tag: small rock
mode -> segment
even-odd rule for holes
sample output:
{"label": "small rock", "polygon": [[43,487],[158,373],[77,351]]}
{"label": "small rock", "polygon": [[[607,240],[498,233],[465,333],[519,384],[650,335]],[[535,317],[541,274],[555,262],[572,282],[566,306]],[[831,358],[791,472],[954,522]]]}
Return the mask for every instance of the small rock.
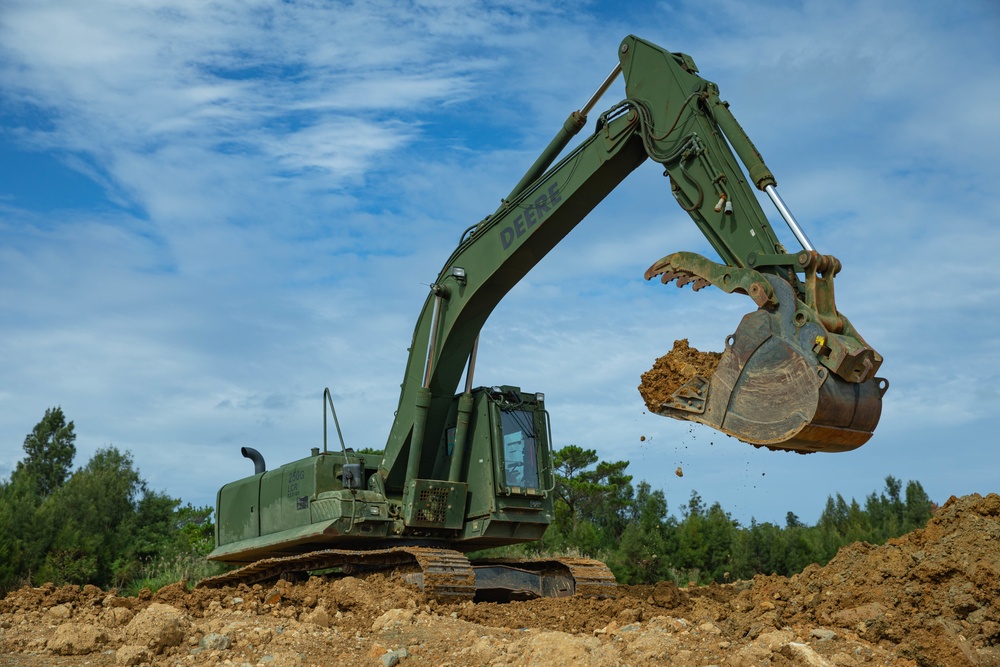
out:
{"label": "small rock", "polygon": [[71,617],[72,611],[70,606],[66,604],[60,604],[49,609],[47,613],[49,616],[58,621],[65,620]]}
{"label": "small rock", "polygon": [[107,626],[112,627],[117,627],[124,626],[133,619],[134,615],[129,609],[123,607],[111,607],[105,609],[101,615],[102,622]]}
{"label": "small rock", "polygon": [[208,650],[225,650],[230,648],[232,644],[231,640],[227,635],[215,633],[211,633],[199,639],[198,646],[201,648]]}
{"label": "small rock", "polygon": [[771,651],[775,651],[780,647],[795,640],[795,632],[783,630],[777,631],[763,632],[757,636],[755,642]]}
{"label": "small rock", "polygon": [[400,662],[400,660],[409,656],[409,651],[405,648],[401,648],[395,650],[386,652],[386,653],[380,657],[382,664],[386,667],[392,667]]}
{"label": "small rock", "polygon": [[[519,658],[516,664],[535,665],[550,667],[557,665],[585,665],[589,667],[609,667],[622,664],[617,649],[612,645],[604,643],[597,637],[576,636],[557,631],[545,631],[529,636],[517,642],[518,646],[511,650],[511,654],[518,654]],[[557,655],[557,660],[552,659]]]}
{"label": "small rock", "polygon": [[52,637],[48,640],[46,647],[59,655],[84,655],[95,652],[107,641],[107,636],[103,630],[93,625],[73,623],[64,623],[58,627]]}
{"label": "small rock", "polygon": [[375,620],[372,626],[372,631],[384,631],[400,627],[404,625],[409,625],[413,623],[415,614],[413,610],[405,609],[391,609],[380,616]]}
{"label": "small rock", "polygon": [[683,603],[683,597],[677,585],[669,581],[658,581],[651,595],[654,604],[662,607],[669,608],[679,606]]}
{"label": "small rock", "polygon": [[605,634],[612,635],[616,634],[619,628],[618,624],[612,619],[604,628],[594,630],[594,634],[597,635]]}
{"label": "small rock", "polygon": [[129,622],[124,631],[124,638],[127,643],[145,646],[156,654],[160,653],[165,647],[176,646],[182,643],[191,625],[189,618],[181,611],[169,605],[158,603],[153,603],[140,612]]}
{"label": "small rock", "polygon": [[867,604],[847,609],[836,611],[830,614],[830,617],[836,624],[849,627],[853,627],[860,623],[865,622],[872,621],[884,615],[886,610],[883,606],[877,603]]}
{"label": "small rock", "polygon": [[809,667],[832,667],[834,665],[807,645],[795,642],[789,642],[778,651],[783,656],[792,660],[794,664]]}
{"label": "small rock", "polygon": [[124,645],[115,652],[115,663],[124,667],[131,667],[150,661],[151,656],[146,648],[138,645]]}
{"label": "small rock", "polygon": [[310,612],[302,615],[301,620],[322,627],[329,628],[331,623],[329,614],[324,606],[320,605]]}
{"label": "small rock", "polygon": [[712,623],[710,622],[706,622],[697,626],[697,630],[704,633],[709,634],[715,634],[717,635],[722,633],[721,629]]}

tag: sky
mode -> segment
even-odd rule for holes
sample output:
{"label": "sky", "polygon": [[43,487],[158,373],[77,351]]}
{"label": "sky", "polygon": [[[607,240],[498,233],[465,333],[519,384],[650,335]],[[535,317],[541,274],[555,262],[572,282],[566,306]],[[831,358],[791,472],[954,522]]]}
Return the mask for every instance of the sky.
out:
{"label": "sky", "polygon": [[[642,165],[528,275],[495,310],[482,333],[475,384],[510,384],[545,393],[556,447],[572,444],[595,450],[603,460],[628,460],[632,476],[664,491],[675,516],[695,491],[742,522],[783,522],[788,511],[813,524],[833,493],[860,500],[884,487],[885,476],[919,481],[935,503],[954,495],[995,492],[1000,464],[1000,287],[994,273],[1000,250],[996,155],[1000,142],[1000,6],[993,0],[774,1],[577,2],[567,6],[528,0],[460,3],[447,0],[344,2],[93,0],[4,0],[0,12],[0,476],[8,477],[33,426],[55,405],[75,424],[78,467],[104,446],[129,451],[150,488],[198,505],[211,505],[221,484],[253,473],[239,447],[255,447],[272,468],[322,446],[322,394],[329,386],[348,447],[383,447],[391,424],[415,320],[437,273],[466,228],[491,214],[571,113],[582,106],[616,64],[618,43],[629,33],[694,58],[703,77],[714,82],[778,179],[779,191],[814,245],[844,263],[836,282],[838,307],[885,360],[880,375],[889,380],[880,424],[868,444],[850,453],[802,455],[756,449],[709,429],[647,413],[636,388],[641,374],[680,337],[702,350],[718,350],[753,303],[746,297],[644,281],[647,266],[680,249],[715,255],[674,199],[655,162]],[[601,112],[625,97],[621,77],[595,107]],[[773,225],[790,249],[798,246],[764,198]]]}

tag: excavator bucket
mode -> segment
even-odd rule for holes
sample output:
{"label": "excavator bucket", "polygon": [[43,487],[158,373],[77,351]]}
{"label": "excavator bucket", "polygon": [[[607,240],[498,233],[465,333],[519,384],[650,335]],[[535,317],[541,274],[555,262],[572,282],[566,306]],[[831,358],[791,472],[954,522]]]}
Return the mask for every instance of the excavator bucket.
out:
{"label": "excavator bucket", "polygon": [[[714,373],[693,375],[660,406],[649,406],[659,415],[702,423],[750,444],[804,453],[851,451],[869,440],[880,418],[882,397],[888,386],[886,379],[873,377],[881,359],[846,323],[846,333],[830,333],[819,317],[810,317],[808,305],[798,298],[788,282],[774,275],[717,265],[690,253],[677,253],[653,265],[646,276],[661,275],[664,282],[679,278],[679,284],[696,281],[695,288],[715,283],[724,289],[752,295],[761,308],[745,316],[728,340]],[[692,256],[724,272],[724,277],[714,275],[703,266],[691,272]]]}

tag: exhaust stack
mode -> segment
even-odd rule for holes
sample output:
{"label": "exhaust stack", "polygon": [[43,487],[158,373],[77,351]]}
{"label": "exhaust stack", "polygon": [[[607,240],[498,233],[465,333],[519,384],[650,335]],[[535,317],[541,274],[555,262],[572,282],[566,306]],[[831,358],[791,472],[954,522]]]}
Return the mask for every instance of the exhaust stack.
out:
{"label": "exhaust stack", "polygon": [[254,463],[255,468],[254,475],[266,472],[266,464],[261,454],[256,449],[249,447],[241,447],[241,452],[242,456],[249,459]]}

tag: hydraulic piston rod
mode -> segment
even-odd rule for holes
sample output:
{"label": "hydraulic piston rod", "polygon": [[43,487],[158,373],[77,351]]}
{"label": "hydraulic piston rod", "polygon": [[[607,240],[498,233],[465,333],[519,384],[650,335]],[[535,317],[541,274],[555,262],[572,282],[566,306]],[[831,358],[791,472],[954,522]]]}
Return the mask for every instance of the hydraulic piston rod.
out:
{"label": "hydraulic piston rod", "polygon": [[582,116],[586,117],[599,100],[612,84],[617,77],[622,71],[622,64],[619,62],[607,77],[601,85],[579,112]]}
{"label": "hydraulic piston rod", "polygon": [[511,192],[506,199],[511,200],[526,190],[528,186],[538,179],[553,162],[579,131],[585,126],[588,113],[611,85],[622,70],[621,63],[618,63],[600,86],[581,109],[570,114],[557,134]]}
{"label": "hydraulic piston rod", "polygon": [[765,191],[772,201],[790,229],[795,237],[803,247],[804,250],[812,252],[815,249],[777,192],[775,186],[770,184],[765,186]]}

